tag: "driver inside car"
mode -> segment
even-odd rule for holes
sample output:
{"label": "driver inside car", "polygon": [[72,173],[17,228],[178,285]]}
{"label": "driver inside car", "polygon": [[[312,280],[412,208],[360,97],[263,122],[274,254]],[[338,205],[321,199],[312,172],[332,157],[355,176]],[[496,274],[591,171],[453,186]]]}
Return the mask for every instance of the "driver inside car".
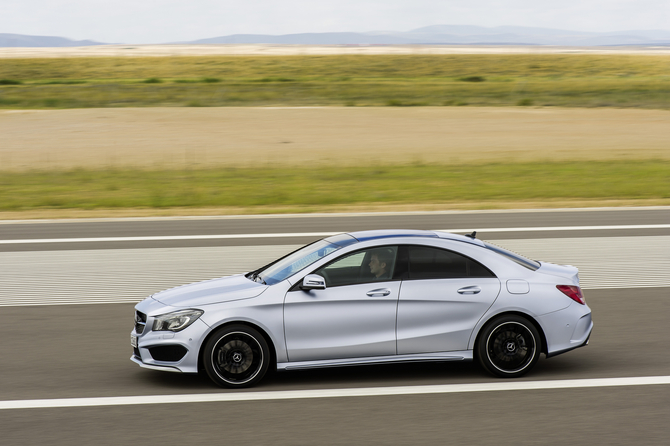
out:
{"label": "driver inside car", "polygon": [[379,249],[372,252],[369,264],[371,274],[374,276],[374,280],[385,280],[390,279],[390,267],[392,260],[393,253],[391,249],[385,248]]}

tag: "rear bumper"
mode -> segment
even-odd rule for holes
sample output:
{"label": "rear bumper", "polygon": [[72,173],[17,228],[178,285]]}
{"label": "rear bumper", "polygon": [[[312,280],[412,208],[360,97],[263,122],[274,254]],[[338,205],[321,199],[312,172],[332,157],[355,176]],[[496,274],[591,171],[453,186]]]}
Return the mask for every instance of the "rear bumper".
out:
{"label": "rear bumper", "polygon": [[538,319],[545,333],[547,344],[546,357],[552,357],[582,347],[588,344],[593,328],[593,323],[590,308],[586,305],[582,305],[574,302],[569,306],[562,310],[544,315]]}
{"label": "rear bumper", "polygon": [[[590,338],[591,331],[589,331],[589,333],[585,341],[578,345],[573,346],[563,350],[557,351],[555,351],[546,355],[547,359],[576,349],[588,345]],[[591,322],[591,330],[593,326]]]}

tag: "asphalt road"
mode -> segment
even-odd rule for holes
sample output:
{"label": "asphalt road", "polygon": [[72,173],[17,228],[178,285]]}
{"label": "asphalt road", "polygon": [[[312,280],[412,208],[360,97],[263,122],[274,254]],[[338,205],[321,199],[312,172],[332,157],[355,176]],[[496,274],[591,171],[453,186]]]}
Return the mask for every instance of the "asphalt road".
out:
{"label": "asphalt road", "polygon": [[[645,208],[582,210],[501,211],[446,212],[438,213],[300,215],[245,217],[184,218],[166,219],[157,218],[86,221],[67,221],[5,222],[0,225],[0,240],[33,239],[56,239],[134,236],[138,237],[157,236],[324,232],[346,232],[370,229],[456,229],[479,230],[477,236],[484,239],[527,238],[543,238],[549,236],[546,232],[534,230],[514,232],[481,231],[482,228],[533,228],[571,226],[650,225],[670,225],[670,207]],[[224,246],[307,243],[320,237],[293,237],[287,238],[150,241],[132,241],[31,244],[0,245],[0,251],[35,251],[73,249],[108,249],[168,247]],[[634,229],[616,229],[593,231],[552,231],[551,237],[578,237],[644,235],[670,235],[670,228],[641,230]]]}
{"label": "asphalt road", "polygon": [[[423,395],[402,395],[260,401],[0,410],[0,445],[128,444],[134,442],[193,444],[277,444],[284,445],[339,444],[562,444],[665,445],[670,434],[670,385],[575,389],[531,390]],[[149,371],[130,363],[129,333],[132,327],[133,304],[1,306],[0,401],[15,400],[119,396],[199,394],[230,392],[213,387],[205,377]],[[669,224],[670,209],[640,210],[571,212],[473,213],[385,216],[207,219],[0,224],[0,240],[161,235],[343,231],[387,227],[423,228],[487,228]],[[666,354],[670,331],[667,324],[670,283],[667,287],[588,290],[585,297],[593,311],[595,327],[590,346],[550,359],[542,358],[535,369],[520,381],[566,380],[670,375],[670,357]],[[336,389],[496,382],[472,363],[409,364],[278,373],[247,392],[310,389]],[[600,231],[557,231],[524,233],[522,238],[598,236],[667,235],[667,229]],[[29,250],[125,248],[124,242],[67,243],[31,244]],[[202,241],[168,241],[141,246],[197,246]],[[263,243],[288,244],[286,239],[264,239]],[[500,233],[487,238],[515,237],[520,233]]]}

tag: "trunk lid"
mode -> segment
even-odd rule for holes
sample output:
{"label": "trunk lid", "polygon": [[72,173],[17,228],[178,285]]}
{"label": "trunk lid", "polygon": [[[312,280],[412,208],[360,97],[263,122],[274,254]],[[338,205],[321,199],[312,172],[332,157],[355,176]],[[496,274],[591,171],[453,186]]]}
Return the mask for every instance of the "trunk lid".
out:
{"label": "trunk lid", "polygon": [[567,283],[565,284],[571,284],[577,286],[579,286],[578,268],[571,265],[559,265],[547,262],[540,262],[541,266],[536,272],[540,273],[554,276],[566,279]]}

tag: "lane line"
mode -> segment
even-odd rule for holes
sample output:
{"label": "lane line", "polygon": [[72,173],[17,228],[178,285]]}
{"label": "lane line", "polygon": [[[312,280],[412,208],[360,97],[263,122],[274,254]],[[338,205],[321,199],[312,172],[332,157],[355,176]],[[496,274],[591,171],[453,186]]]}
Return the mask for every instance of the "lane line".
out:
{"label": "lane line", "polygon": [[[121,303],[135,303],[158,291],[189,283],[251,271],[298,248],[297,244],[263,245],[249,246],[218,246],[183,248],[150,248],[9,252],[0,253],[0,307],[11,306]],[[582,290],[622,288],[670,287],[670,235],[660,236],[594,237],[488,240],[493,243],[532,258],[559,264],[570,264],[579,268]],[[295,239],[283,239],[289,243]]]}
{"label": "lane line", "polygon": [[[75,243],[90,242],[123,242],[156,241],[203,240],[230,239],[288,238],[293,237],[326,237],[342,233],[340,232],[304,232],[302,233],[272,233],[238,234],[189,235],[171,236],[147,236],[125,237],[105,237],[71,238],[31,239],[0,240],[0,244],[8,245],[15,244]],[[650,225],[623,225],[589,226],[532,227],[514,228],[491,228],[441,229],[436,231],[457,233],[462,232],[470,233],[474,231],[481,232],[538,232],[571,231],[614,230],[670,229],[670,224],[654,224]]]}
{"label": "lane line", "polygon": [[229,234],[207,235],[158,236],[118,237],[69,238],[47,239],[28,239],[6,240],[0,240],[0,244],[31,244],[56,243],[105,242],[166,241],[185,240],[204,240],[227,239],[246,239],[269,238],[308,237],[326,237],[341,233],[342,232],[307,232],[303,233],[271,233],[249,234]]}
{"label": "lane line", "polygon": [[160,404],[258,401],[324,398],[393,396],[505,391],[569,389],[653,385],[670,385],[670,376],[653,376],[647,377],[562,380],[546,381],[504,382],[419,386],[383,387],[280,391],[240,392],[205,394],[163,395],[88,398],[45,399],[0,401],[0,409],[69,408],[80,407]]}
{"label": "lane line", "polygon": [[452,232],[466,232],[471,233],[474,229],[478,232],[517,232],[570,231],[610,230],[651,229],[666,229],[670,228],[670,224],[650,224],[648,225],[612,225],[590,226],[567,226],[545,227],[535,227],[499,228],[484,228],[454,229],[441,229],[437,231]]}

